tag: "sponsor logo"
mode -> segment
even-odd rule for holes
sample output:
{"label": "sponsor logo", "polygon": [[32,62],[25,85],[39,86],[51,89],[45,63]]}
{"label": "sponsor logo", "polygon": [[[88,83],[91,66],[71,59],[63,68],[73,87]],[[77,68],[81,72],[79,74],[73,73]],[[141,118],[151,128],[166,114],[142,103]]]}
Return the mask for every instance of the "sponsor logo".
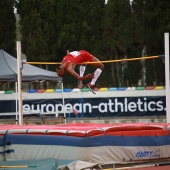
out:
{"label": "sponsor logo", "polygon": [[160,150],[155,150],[157,151],[139,151],[136,153],[136,157],[141,158],[159,158],[160,156]]}
{"label": "sponsor logo", "polygon": [[37,102],[37,100],[34,104],[34,101],[30,102],[27,105],[27,102],[23,105],[23,109],[29,111],[29,110],[33,111],[48,112],[61,112],[65,111],[69,113],[69,111],[75,110],[79,113],[86,112],[90,113],[94,112],[105,113],[125,113],[132,112],[130,113],[137,112],[144,112],[142,113],[149,112],[160,112],[165,111],[164,105],[165,105],[163,101],[155,100],[149,100],[146,98],[136,98],[135,100],[131,100],[134,98],[125,98],[121,99],[117,98],[111,99],[109,98],[105,100],[101,99],[98,100],[96,99],[91,102],[86,102],[85,100],[82,102],[78,101],[73,103],[71,100],[63,106],[59,100],[54,102],[54,100],[51,100],[50,103],[46,104],[39,104],[42,103],[43,99],[42,98],[41,102]]}

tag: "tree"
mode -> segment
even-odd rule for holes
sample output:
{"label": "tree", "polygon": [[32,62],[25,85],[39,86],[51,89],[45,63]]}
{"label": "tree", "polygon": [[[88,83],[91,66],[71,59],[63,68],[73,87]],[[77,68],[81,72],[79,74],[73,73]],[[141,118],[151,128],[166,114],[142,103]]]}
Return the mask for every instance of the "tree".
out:
{"label": "tree", "polygon": [[[130,58],[142,57],[142,50],[143,50],[145,46],[144,39],[144,4],[145,4],[144,0],[133,0],[132,3],[131,8],[132,14],[131,27],[132,31],[131,34],[132,40],[131,38],[130,56],[131,54]],[[125,80],[127,84],[127,86],[137,86],[140,79],[142,80],[142,85],[144,85],[144,76],[142,72],[142,64],[146,63],[143,61],[131,61],[127,63],[124,72]],[[143,66],[144,68],[144,65]]]}
{"label": "tree", "polygon": [[80,36],[80,47],[81,49],[85,49],[88,51],[89,51],[95,55],[101,55],[102,42],[103,22],[103,18],[105,7],[105,1],[103,0],[92,0],[94,1],[89,0],[85,1],[81,0],[80,6],[81,10],[81,16],[82,24]]}
{"label": "tree", "polygon": [[[144,22],[145,28],[145,35],[144,33],[146,47],[147,49],[147,54],[153,56],[151,55],[155,55],[164,54],[164,32],[166,32],[170,31],[170,26],[169,22],[170,14],[170,5],[168,0],[161,0],[163,1],[155,0],[151,0],[149,1],[145,1],[145,24]],[[160,85],[164,84],[165,80],[164,64],[161,60],[157,59],[155,60],[147,61],[147,83],[150,85]]]}
{"label": "tree", "polygon": [[144,21],[145,15],[145,0],[133,0],[132,2],[132,6],[133,22],[133,44],[132,46],[133,50],[133,54],[137,57],[141,56],[142,55],[142,51],[145,45],[144,39],[145,29]]}
{"label": "tree", "polygon": [[13,5],[14,7],[14,1],[12,0],[1,0],[0,3],[1,8],[0,13],[1,18],[0,23],[0,33],[1,31],[0,38],[1,42],[0,43],[0,48],[7,52],[8,53],[14,56],[16,56],[16,42],[15,44],[16,38],[16,21],[14,11]]}
{"label": "tree", "polygon": [[[57,41],[59,46],[62,53],[61,57],[63,57],[66,53],[66,49],[71,50],[69,51],[83,49],[88,51],[94,55],[98,55],[100,52],[99,50],[101,49],[99,43],[101,43],[102,26],[101,25],[102,17],[104,6],[104,0],[95,0],[93,1],[89,0],[83,1],[85,0],[69,0],[65,1],[61,0],[58,4],[58,22],[57,20],[58,26],[58,37]],[[77,86],[76,80],[72,77],[68,76],[66,84],[67,83],[72,84],[73,81],[75,86]],[[87,71],[93,72],[92,71],[92,70],[87,67]]]}
{"label": "tree", "polygon": [[[115,60],[123,58],[127,58],[132,42],[132,21],[130,3],[128,0],[118,0],[120,1],[114,0],[109,0],[106,6],[106,12],[104,20],[104,32],[103,36],[104,42],[104,50],[106,55],[109,56],[108,59]],[[120,86],[124,84],[123,75],[123,65],[118,63],[113,64],[112,62],[111,67],[111,74],[112,80],[115,86]]]}
{"label": "tree", "polygon": [[[20,24],[22,37],[22,50],[27,56],[29,61],[61,61],[67,50],[76,50],[83,49],[88,51],[101,60],[116,60],[126,58],[140,57],[143,56],[142,50],[146,47],[146,51],[145,55],[156,55],[164,53],[163,33],[170,30],[169,18],[170,18],[169,6],[168,0],[164,0],[160,1],[156,0],[132,0],[132,6],[128,0],[109,0],[106,5],[104,0],[43,0],[20,0],[17,8],[21,18]],[[139,79],[143,78],[142,70],[146,64],[147,78],[147,85],[152,84],[152,82],[164,82],[164,73],[159,71],[164,69],[164,64],[158,60],[150,60],[142,63],[139,61],[124,63],[126,62],[109,63],[105,68],[98,82],[97,82],[99,86],[116,86],[137,85]],[[70,85],[75,84],[75,80],[69,76],[64,80],[66,84]],[[92,72],[93,68],[86,71]],[[109,72],[111,76],[107,76]]]}
{"label": "tree", "polygon": [[[22,49],[24,53],[28,56],[28,61],[48,61],[52,59],[52,58],[59,62],[61,61],[67,50],[75,50],[84,49],[94,54],[99,54],[100,47],[98,47],[98,43],[101,38],[101,34],[102,32],[101,27],[102,11],[104,7],[104,0],[87,1],[77,0],[69,0],[65,1],[61,0],[34,0],[26,1],[28,0],[19,1],[18,7],[18,12],[20,15],[21,19],[20,23],[21,27],[22,41]],[[71,80],[68,77],[67,81]],[[95,21],[97,23],[94,25]]]}
{"label": "tree", "polygon": [[17,6],[18,12],[21,18],[20,22],[22,38],[22,51],[27,55],[28,59],[28,61],[49,61],[53,59],[52,57],[56,58],[57,45],[56,41],[57,37],[56,30],[56,17],[57,5],[57,1],[45,0],[36,0],[38,1],[32,0],[29,1],[25,0],[21,0],[23,1],[19,1],[18,8]]}

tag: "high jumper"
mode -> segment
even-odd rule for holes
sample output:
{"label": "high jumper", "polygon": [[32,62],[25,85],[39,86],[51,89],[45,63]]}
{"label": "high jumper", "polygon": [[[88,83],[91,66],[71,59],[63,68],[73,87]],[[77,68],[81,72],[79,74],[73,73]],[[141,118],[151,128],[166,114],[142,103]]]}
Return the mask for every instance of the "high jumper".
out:
{"label": "high jumper", "polygon": [[[79,50],[81,51],[76,51],[68,52],[66,56],[64,56],[62,61],[60,65],[56,68],[56,73],[57,71],[58,76],[63,77],[66,72],[66,71],[76,78],[77,80],[78,78],[78,88],[82,89],[83,85],[83,83],[82,82],[87,79],[91,79],[91,83],[90,81],[87,85],[90,90],[94,95],[95,93],[94,86],[97,80],[101,74],[104,67],[104,65],[95,57],[91,54],[84,50]],[[86,62],[90,62],[89,64],[97,68],[94,73],[90,73],[84,76],[85,71],[86,67]],[[80,65],[79,69],[80,73],[81,74],[77,74],[74,70],[79,63]],[[93,63],[94,62],[96,63]]]}

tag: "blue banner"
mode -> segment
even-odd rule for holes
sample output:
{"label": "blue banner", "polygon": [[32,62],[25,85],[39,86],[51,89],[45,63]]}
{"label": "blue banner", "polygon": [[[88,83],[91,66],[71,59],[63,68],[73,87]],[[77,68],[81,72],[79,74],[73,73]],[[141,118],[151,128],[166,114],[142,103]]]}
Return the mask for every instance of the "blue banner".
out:
{"label": "blue banner", "polygon": [[[166,115],[165,96],[161,96],[157,97],[156,96],[154,97],[127,97],[105,98],[85,98],[65,99],[64,101],[65,105],[63,107],[63,103],[62,99],[48,99],[28,100],[24,100],[23,102],[23,106],[24,110],[31,111],[40,111],[40,113],[61,113],[63,109],[64,109],[71,113],[75,110],[82,116],[80,117],[115,117],[120,116],[118,117],[125,116],[159,116]],[[0,100],[0,113],[9,112],[15,112],[15,100],[11,101],[6,100],[4,101]]]}

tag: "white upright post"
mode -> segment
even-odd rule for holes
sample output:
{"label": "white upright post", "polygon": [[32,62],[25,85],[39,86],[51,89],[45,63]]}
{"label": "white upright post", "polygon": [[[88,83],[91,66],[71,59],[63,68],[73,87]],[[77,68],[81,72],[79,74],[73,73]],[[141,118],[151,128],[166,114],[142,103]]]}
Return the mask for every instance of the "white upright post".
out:
{"label": "white upright post", "polygon": [[167,123],[170,123],[170,67],[169,52],[169,33],[165,33],[164,35],[165,47],[165,77],[166,83],[165,81],[166,85],[166,119]]}
{"label": "white upright post", "polygon": [[15,86],[16,98],[16,124],[18,124],[18,86],[17,82],[15,82]]}
{"label": "white upright post", "polygon": [[21,42],[19,41],[17,41],[17,69],[18,85],[18,104],[19,120],[19,125],[23,125],[23,110],[22,95],[22,76],[21,78],[22,74],[21,69],[22,69],[21,64]]}

